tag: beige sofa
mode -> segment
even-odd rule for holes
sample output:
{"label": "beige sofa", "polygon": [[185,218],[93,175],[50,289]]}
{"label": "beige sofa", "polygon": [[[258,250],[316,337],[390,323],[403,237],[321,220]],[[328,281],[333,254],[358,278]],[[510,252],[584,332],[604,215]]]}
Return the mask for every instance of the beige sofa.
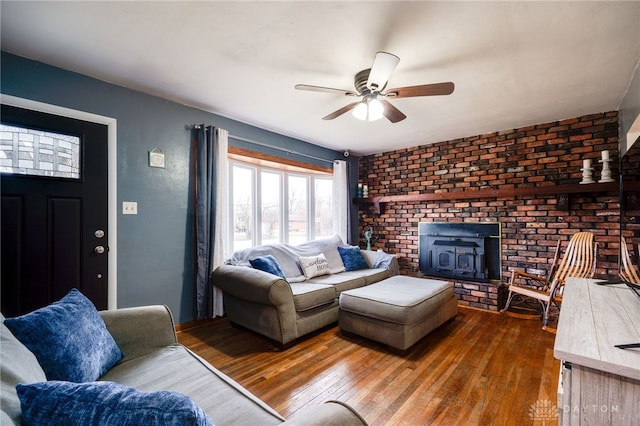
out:
{"label": "beige sofa", "polygon": [[[264,245],[236,252],[224,265],[216,269],[212,275],[212,282],[223,291],[225,310],[231,322],[263,335],[285,346],[294,342],[300,337],[338,321],[340,292],[376,283],[398,273],[397,259],[383,252],[360,250],[370,268],[346,271],[337,249],[338,246],[346,246],[339,237],[335,236],[294,246],[285,244]],[[322,252],[329,262],[330,274],[318,276],[307,280],[296,264],[298,256],[308,256]],[[250,259],[269,254],[274,256],[282,267],[286,279],[252,268],[249,263]]]}
{"label": "beige sofa", "polygon": [[[102,376],[100,380],[118,382],[142,391],[170,390],[180,392],[189,396],[202,408],[216,425],[359,425],[366,425],[365,421],[353,410],[344,404],[335,401],[309,407],[287,421],[283,417],[238,384],[191,351],[178,343],[171,314],[165,306],[152,306],[100,312],[102,317],[120,349],[125,353],[125,357]],[[0,425],[22,424],[21,406],[15,389],[18,383],[28,384],[45,381],[45,375],[34,355],[14,336],[4,323],[4,317],[0,317],[1,324],[0,337]]]}

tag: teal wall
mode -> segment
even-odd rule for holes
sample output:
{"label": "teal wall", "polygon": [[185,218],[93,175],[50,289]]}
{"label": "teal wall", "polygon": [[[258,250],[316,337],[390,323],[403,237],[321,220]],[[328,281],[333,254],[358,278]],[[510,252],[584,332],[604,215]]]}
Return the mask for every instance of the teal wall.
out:
{"label": "teal wall", "polygon": [[[203,123],[227,129],[231,134],[244,138],[329,160],[344,158],[341,152],[330,150],[229,119],[38,62],[2,52],[0,65],[1,79],[1,93],[109,117],[117,119],[118,234],[118,274],[117,278],[118,308],[152,304],[167,304],[171,309],[178,324],[194,319],[194,273],[192,247],[193,220],[190,154],[190,125]],[[159,146],[166,154],[166,169],[148,168],[148,151]],[[124,215],[120,213],[122,201],[138,201],[138,215]],[[352,186],[357,182],[357,159],[352,156],[350,160],[354,166]],[[242,145],[260,152],[279,153],[256,145],[250,146]],[[289,154],[288,158],[314,163],[310,159]],[[328,163],[315,161],[323,166]]]}

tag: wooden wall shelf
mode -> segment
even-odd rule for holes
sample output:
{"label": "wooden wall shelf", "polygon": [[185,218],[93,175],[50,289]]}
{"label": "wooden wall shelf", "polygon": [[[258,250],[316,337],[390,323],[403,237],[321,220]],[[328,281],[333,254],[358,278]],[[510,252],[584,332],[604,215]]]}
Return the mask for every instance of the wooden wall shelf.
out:
{"label": "wooden wall shelf", "polygon": [[[363,198],[354,198],[353,203],[360,205],[373,205],[376,215],[384,212],[384,204],[391,202],[450,201],[455,200],[492,198],[513,198],[543,195],[556,195],[558,202],[558,209],[563,210],[569,210],[570,194],[586,193],[619,192],[619,181],[607,183],[579,184],[570,184],[512,188],[495,188],[460,190],[412,194],[392,195]],[[628,189],[634,191],[640,187],[639,182],[632,182]],[[625,182],[625,191],[628,186]]]}

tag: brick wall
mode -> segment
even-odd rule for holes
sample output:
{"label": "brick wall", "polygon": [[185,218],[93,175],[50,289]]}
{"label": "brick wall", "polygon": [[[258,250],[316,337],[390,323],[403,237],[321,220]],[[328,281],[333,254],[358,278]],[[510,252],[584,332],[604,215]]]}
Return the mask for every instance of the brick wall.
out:
{"label": "brick wall", "polygon": [[[369,186],[369,197],[497,188],[501,189],[579,183],[582,177],[583,159],[590,158],[595,167],[594,178],[599,179],[601,166],[598,162],[602,150],[609,150],[612,158],[613,177],[618,177],[618,112],[607,112],[525,127],[366,156],[361,159],[359,173],[361,182]],[[375,213],[373,206],[359,205],[360,235],[370,228],[374,235],[373,246],[398,255],[402,274],[418,275],[418,223],[422,221],[457,222],[496,221],[502,223],[502,284],[508,283],[513,269],[523,269],[535,273],[545,273],[552,260],[557,239],[566,240],[576,231],[585,230],[594,232],[599,245],[598,273],[617,273],[617,259],[619,232],[619,201],[618,192],[575,193],[570,199],[570,211],[558,210],[556,195],[546,195],[519,197],[486,197],[456,201],[389,202],[380,214]],[[456,291],[463,304],[494,310],[499,308],[499,292],[496,286],[461,281],[456,284]]]}

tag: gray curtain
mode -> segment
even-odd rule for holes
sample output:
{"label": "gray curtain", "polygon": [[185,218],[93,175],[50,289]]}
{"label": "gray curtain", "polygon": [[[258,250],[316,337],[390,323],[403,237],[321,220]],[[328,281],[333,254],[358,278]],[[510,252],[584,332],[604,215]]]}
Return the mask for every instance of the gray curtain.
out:
{"label": "gray curtain", "polygon": [[353,206],[352,201],[359,177],[358,162],[354,164],[352,159],[351,161],[347,161],[347,200],[348,198],[347,207],[347,233],[348,237],[347,243],[353,245],[359,245],[359,210]]}
{"label": "gray curtain", "polygon": [[219,265],[224,257],[223,243],[226,239],[222,232],[226,210],[220,206],[226,205],[225,192],[219,188],[226,188],[226,162],[227,140],[228,133],[222,129],[202,125],[196,128],[196,215],[195,225],[197,274],[196,279],[196,303],[197,319],[211,318],[223,314],[222,297],[221,291],[211,283],[210,276],[213,269]]}

